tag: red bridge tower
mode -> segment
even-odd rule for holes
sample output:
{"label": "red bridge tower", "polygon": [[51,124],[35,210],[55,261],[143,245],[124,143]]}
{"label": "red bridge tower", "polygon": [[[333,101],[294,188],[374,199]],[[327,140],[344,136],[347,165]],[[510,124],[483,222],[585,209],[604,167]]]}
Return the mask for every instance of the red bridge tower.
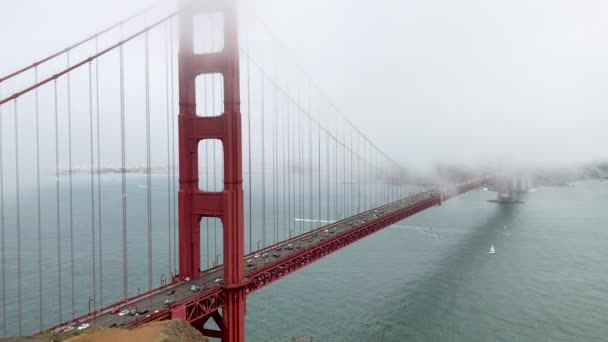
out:
{"label": "red bridge tower", "polygon": [[[211,316],[220,327],[220,331],[216,331],[210,336],[221,337],[224,342],[244,341],[245,293],[244,263],[244,214],[242,182],[242,157],[239,66],[236,7],[236,0],[213,0],[209,1],[196,1],[187,5],[180,15],[179,80],[179,235],[179,271],[181,279],[200,276],[200,222],[203,217],[213,217],[221,219],[223,225],[224,295],[225,304],[221,317],[217,311]],[[198,167],[198,144],[205,139],[219,139],[223,145],[224,165],[224,190],[220,192],[203,191],[199,188]],[[196,15],[221,13],[223,17],[223,47],[221,51],[195,55],[193,48],[193,20]],[[196,116],[196,76],[217,73],[223,75],[224,111],[220,116]],[[208,317],[198,322],[190,322],[206,334],[213,332],[202,328]]]}

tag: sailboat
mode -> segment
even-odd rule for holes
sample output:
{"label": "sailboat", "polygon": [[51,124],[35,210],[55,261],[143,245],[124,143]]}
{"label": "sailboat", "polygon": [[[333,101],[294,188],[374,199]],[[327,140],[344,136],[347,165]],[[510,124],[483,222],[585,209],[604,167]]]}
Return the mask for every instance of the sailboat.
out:
{"label": "sailboat", "polygon": [[495,250],[494,246],[492,245],[491,244],[490,251],[487,253],[491,254],[495,254],[496,253]]}

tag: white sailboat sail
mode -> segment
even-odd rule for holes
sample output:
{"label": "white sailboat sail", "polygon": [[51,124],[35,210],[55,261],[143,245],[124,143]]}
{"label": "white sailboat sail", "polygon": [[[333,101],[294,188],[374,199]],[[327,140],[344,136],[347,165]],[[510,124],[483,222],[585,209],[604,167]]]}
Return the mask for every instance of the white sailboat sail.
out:
{"label": "white sailboat sail", "polygon": [[495,250],[494,246],[492,244],[490,248],[489,254],[494,254],[496,253]]}

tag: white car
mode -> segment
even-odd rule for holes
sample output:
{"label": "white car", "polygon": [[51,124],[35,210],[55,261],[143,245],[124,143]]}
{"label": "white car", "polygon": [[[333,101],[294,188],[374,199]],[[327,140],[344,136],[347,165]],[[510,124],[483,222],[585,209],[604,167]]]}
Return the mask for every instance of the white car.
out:
{"label": "white car", "polygon": [[268,253],[263,253],[262,256],[263,257],[265,258],[268,257]]}
{"label": "white car", "polygon": [[260,256],[260,254],[256,254],[255,253],[254,258],[259,258]]}
{"label": "white car", "polygon": [[128,310],[123,310],[117,314],[120,316],[124,316],[128,314],[129,314],[130,311]]}
{"label": "white car", "polygon": [[160,310],[155,310],[154,312],[155,314],[160,312]]}
{"label": "white car", "polygon": [[218,279],[215,279],[215,283],[219,283],[224,279],[220,278],[216,278]]}
{"label": "white car", "polygon": [[252,259],[248,259],[247,258],[246,263],[253,263],[254,260]]}
{"label": "white car", "polygon": [[63,330],[64,333],[69,332],[75,329],[74,328],[73,326],[69,326],[67,327]]}
{"label": "white car", "polygon": [[200,290],[200,287],[195,285],[192,285],[190,288],[191,291],[196,292]]}
{"label": "white car", "polygon": [[80,327],[79,325],[77,329],[80,330],[84,330],[90,327],[91,326],[87,323],[84,323],[80,325]]}

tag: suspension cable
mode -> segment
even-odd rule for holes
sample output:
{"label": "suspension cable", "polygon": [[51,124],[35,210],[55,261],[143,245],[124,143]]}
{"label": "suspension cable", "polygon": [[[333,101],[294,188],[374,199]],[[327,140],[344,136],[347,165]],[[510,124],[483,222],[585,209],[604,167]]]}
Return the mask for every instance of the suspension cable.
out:
{"label": "suspension cable", "polygon": [[[278,190],[277,167],[278,162],[277,156],[277,152],[278,148],[277,144],[278,130],[278,90],[275,85],[274,98],[274,131],[271,135],[273,142],[273,166],[272,170],[273,188],[273,244],[278,242],[278,221],[277,223],[278,215]],[[278,78],[277,73],[278,66],[275,66],[275,81]]]}
{"label": "suspension cable", "polygon": [[[123,261],[123,299],[128,299],[128,277],[127,232],[127,224],[126,181],[126,156],[125,145],[126,141],[125,122],[125,107],[124,70],[124,59],[123,48],[121,45],[119,48],[120,80],[119,78],[120,86],[120,104],[121,126],[121,189],[122,211],[122,241],[123,249],[122,253]],[[121,34],[122,32],[122,26],[121,28]]]}
{"label": "suspension cable", "polygon": [[[314,220],[313,207],[313,180],[312,151],[313,146],[312,137],[312,120],[309,120],[308,125],[308,133],[309,138],[308,151],[309,162],[308,160],[309,176],[308,182],[309,186],[309,220]],[[310,89],[308,91],[308,98],[309,112],[312,114],[313,113]],[[308,230],[312,230],[312,221],[308,228]]]}
{"label": "suspension cable", "polygon": [[293,146],[291,136],[290,108],[290,102],[286,101],[286,138],[287,142],[285,147],[287,151],[287,166],[286,170],[287,180],[288,214],[287,228],[289,231],[289,237],[291,237],[291,227],[293,222],[292,215],[292,206],[291,202],[292,196],[291,178],[292,173],[291,170],[293,169],[292,164],[292,152]]}
{"label": "suspension cable", "polygon": [[[35,90],[35,119],[36,141],[36,178],[37,200],[37,220],[38,242],[38,274],[39,296],[39,330],[42,330],[43,322],[43,302],[42,279],[42,245],[41,204],[40,166],[39,120],[39,98],[38,89]],[[35,79],[36,83],[38,79],[38,67],[34,67]]]}
{"label": "suspension cable", "polygon": [[171,274],[172,266],[172,237],[171,224],[172,220],[171,203],[171,189],[170,155],[170,120],[171,116],[170,113],[171,109],[170,106],[169,89],[171,86],[169,79],[169,45],[168,40],[169,30],[165,29],[165,68],[166,102],[166,136],[167,158],[167,220],[168,238],[167,236],[168,244],[168,274]]}
{"label": "suspension cable", "polygon": [[122,37],[122,31],[121,34],[121,41],[95,54],[76,63],[69,67],[42,80],[35,84],[23,89],[20,91],[6,98],[0,100],[0,105],[9,102],[31,91],[36,88],[41,86],[64,75],[69,73],[69,72],[78,68],[101,56],[106,54],[111,51],[122,46],[126,43],[141,35],[175,16],[177,12],[175,12],[157,21],[151,25],[125,38]]}
{"label": "suspension cable", "polygon": [[[326,185],[327,187],[326,192],[327,202],[326,206],[327,212],[326,220],[331,222],[330,209],[331,205],[330,204],[330,200],[331,174],[330,153],[330,138],[328,134],[326,134],[326,154],[327,176],[327,180]],[[320,130],[320,125],[319,128]]]}
{"label": "suspension cable", "polygon": [[[177,266],[177,211],[176,196],[177,191],[176,188],[177,184],[176,179],[176,169],[175,126],[175,116],[173,116],[171,122],[172,138],[172,149],[173,161],[172,165],[173,181],[172,180],[173,188],[172,194],[173,200],[173,244],[174,242],[173,251],[174,255],[173,262],[174,275],[177,275],[178,271]],[[170,62],[171,98],[171,111],[175,110],[174,81],[174,71],[173,52],[174,48],[173,33],[173,16],[170,21]]]}
{"label": "suspension cable", "polygon": [[61,223],[60,200],[59,162],[59,151],[58,118],[58,101],[57,80],[53,81],[54,87],[54,109],[55,157],[55,179],[56,201],[55,199],[56,208],[57,243],[58,277],[58,313],[59,321],[63,322],[62,313],[62,275],[61,268],[62,264],[61,253]]}
{"label": "suspension cable", "polygon": [[262,246],[265,247],[266,245],[266,197],[265,174],[265,119],[265,108],[264,81],[263,66],[262,64],[260,81],[261,83],[261,109],[260,113],[261,123],[261,188],[262,197],[261,201],[262,213],[261,217],[262,221]]}
{"label": "suspension cable", "polygon": [[[71,109],[71,74],[67,73],[67,103],[68,125],[68,165],[69,173],[68,171],[69,189],[69,208],[70,218],[69,222],[70,234],[70,260],[71,278],[70,276],[71,284],[71,305],[72,319],[75,318],[75,296],[74,289],[75,291],[74,280],[74,241],[73,218],[73,198],[72,155],[72,131],[71,118],[72,114]],[[67,67],[70,68],[70,50],[67,53]]]}
{"label": "suspension cable", "polygon": [[[287,203],[289,195],[287,189],[287,174],[289,173],[288,168],[288,162],[287,158],[288,148],[288,142],[284,143],[286,144],[282,144],[283,165],[283,169],[281,173],[283,182],[283,218],[286,219],[283,225],[283,241],[287,238],[286,232],[289,224],[288,209],[288,203]],[[283,109],[286,113],[282,115],[283,120],[282,124],[286,124],[287,110],[287,103],[285,100],[283,103]],[[284,129],[282,136],[282,140],[287,138],[287,129]]]}
{"label": "suspension cable", "polygon": [[73,44],[62,50],[52,54],[42,59],[35,62],[28,66],[22,68],[10,74],[0,78],[0,83],[5,81],[20,74],[33,68],[36,68],[40,65],[52,59],[70,51],[94,39],[97,40],[100,36],[117,27],[122,25],[127,22],[147,12],[158,5],[165,0],[161,0],[156,2],[149,6],[137,12],[102,30],[78,42]]}
{"label": "suspension cable", "polygon": [[[248,120],[247,124],[248,136],[248,177],[249,199],[249,204],[248,202],[249,210],[249,253],[253,251],[252,245],[253,241],[252,228],[253,221],[252,214],[253,216],[252,209],[253,198],[252,185],[252,147],[251,124],[252,120],[251,101],[251,74],[250,76],[251,62],[249,57],[247,54],[247,114]],[[249,45],[249,34],[247,41]]]}
{"label": "suspension cable", "polygon": [[[5,248],[5,227],[4,204],[4,184],[3,161],[3,140],[2,109],[2,105],[0,105],[0,240],[2,264],[2,271],[1,269],[2,277],[2,321],[3,337],[7,336],[6,335],[6,281],[5,271],[6,267]],[[2,92],[0,83],[0,97]]]}
{"label": "suspension cable", "polygon": [[145,52],[145,99],[146,105],[145,109],[146,131],[146,159],[147,211],[147,247],[148,261],[147,259],[148,267],[148,290],[152,290],[153,287],[152,282],[152,209],[151,178],[151,150],[150,127],[150,91],[149,58],[149,35],[147,31],[144,36]]}
{"label": "suspension cable", "polygon": [[89,78],[89,123],[90,155],[90,183],[91,205],[91,222],[92,244],[91,248],[92,256],[92,286],[93,312],[96,312],[96,259],[95,220],[95,202],[94,179],[95,170],[94,167],[94,145],[93,122],[93,95],[92,72],[92,66],[89,62],[88,74]]}
{"label": "suspension cable", "polygon": [[[213,153],[212,158],[213,156],[213,191],[217,191],[217,173],[216,150],[216,145],[214,140],[211,147]],[[217,219],[213,219],[214,233],[214,257],[216,261],[216,267],[218,263],[217,260]],[[215,47],[214,26],[214,17],[213,14],[210,18],[210,24],[211,28],[210,31],[211,37],[210,41],[211,45],[211,49],[213,52]],[[215,74],[212,74],[212,113],[216,114],[215,89]]]}
{"label": "suspension cable", "polygon": [[[321,129],[319,125],[317,131],[318,153],[318,217],[319,223],[317,227],[321,227],[322,211],[322,194],[321,190],[322,186],[321,161]],[[319,118],[321,115],[321,109],[319,112]],[[329,202],[326,204],[329,205]]]}
{"label": "suspension cable", "polygon": [[18,111],[18,100],[14,100],[14,132],[15,154],[16,158],[15,163],[15,182],[16,190],[15,194],[16,202],[16,217],[17,239],[17,273],[18,295],[18,333],[20,337],[22,334],[22,301],[21,268],[21,228],[20,205],[20,191],[19,146]]}
{"label": "suspension cable", "polygon": [[[210,156],[209,148],[210,142],[206,140],[204,141],[205,149],[205,186],[208,191],[216,190],[211,188],[209,178],[209,154]],[[209,219],[205,218],[204,220],[205,224],[206,236],[206,259],[207,269],[211,268],[210,267],[210,259],[211,261],[210,252],[210,233],[211,223]],[[207,95],[208,86],[207,77],[203,77],[204,101],[204,115],[206,116],[213,112],[215,108],[208,109],[208,104],[212,102],[208,101]]]}
{"label": "suspension cable", "polygon": [[[103,283],[102,240],[102,217],[101,194],[101,170],[100,127],[100,112],[99,89],[99,60],[95,60],[95,69],[96,89],[95,93],[96,101],[96,134],[97,164],[97,193],[98,199],[97,203],[98,219],[99,246],[98,250],[99,256],[99,284],[100,288],[99,295],[99,303],[103,308]],[[96,38],[96,53],[98,49],[98,43]]]}
{"label": "suspension cable", "polygon": [[[302,110],[298,110],[298,156],[299,172],[298,176],[299,180],[299,215],[300,219],[304,218],[305,215],[304,210],[304,182],[303,178],[304,173],[303,166],[303,149],[304,145],[303,138],[303,131],[304,129],[302,123]],[[300,234],[302,234],[304,230],[304,221],[300,220]],[[299,103],[301,103],[300,90],[298,87],[298,95]]]}

